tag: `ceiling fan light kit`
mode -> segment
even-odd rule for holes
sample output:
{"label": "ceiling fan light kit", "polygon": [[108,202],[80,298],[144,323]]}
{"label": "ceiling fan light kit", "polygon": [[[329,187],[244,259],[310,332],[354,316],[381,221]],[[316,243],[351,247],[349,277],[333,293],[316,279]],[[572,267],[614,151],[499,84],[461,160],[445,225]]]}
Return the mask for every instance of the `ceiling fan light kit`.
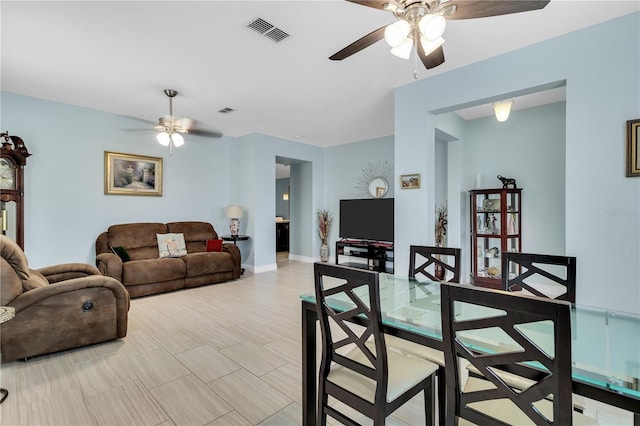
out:
{"label": "ceiling fan light kit", "polygon": [[176,90],[170,89],[166,89],[162,92],[169,98],[169,114],[159,118],[157,124],[152,128],[157,131],[156,138],[157,142],[164,146],[168,146],[171,154],[173,147],[181,147],[185,142],[183,134],[192,134],[205,137],[218,138],[222,137],[222,133],[195,128],[196,124],[195,120],[188,118],[180,118],[173,115],[172,99],[179,94]]}
{"label": "ceiling fan light kit", "polygon": [[414,6],[410,11],[395,12],[397,16],[402,16],[402,18],[386,27],[384,33],[385,41],[392,47],[391,53],[403,59],[409,59],[414,43],[417,48],[417,40],[419,39],[424,51],[424,55],[428,55],[444,43],[444,39],[441,37],[446,27],[446,20],[442,15],[427,13],[427,9],[421,6],[419,7]]}

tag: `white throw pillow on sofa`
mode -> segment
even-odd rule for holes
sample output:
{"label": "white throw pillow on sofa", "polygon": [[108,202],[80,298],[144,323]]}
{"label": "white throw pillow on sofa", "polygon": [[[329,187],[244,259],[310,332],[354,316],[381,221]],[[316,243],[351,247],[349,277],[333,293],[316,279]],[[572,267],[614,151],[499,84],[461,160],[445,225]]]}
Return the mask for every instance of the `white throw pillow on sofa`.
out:
{"label": "white throw pillow on sofa", "polygon": [[168,233],[166,234],[156,234],[158,243],[159,253],[159,258],[168,257],[178,257],[183,256],[187,254],[186,245],[183,233]]}

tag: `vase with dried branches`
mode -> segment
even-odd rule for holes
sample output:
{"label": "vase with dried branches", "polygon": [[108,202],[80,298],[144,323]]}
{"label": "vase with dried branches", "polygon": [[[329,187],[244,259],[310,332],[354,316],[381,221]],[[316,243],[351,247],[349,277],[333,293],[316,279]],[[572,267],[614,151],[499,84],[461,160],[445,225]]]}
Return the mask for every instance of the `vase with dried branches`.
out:
{"label": "vase with dried branches", "polygon": [[[447,229],[446,229],[448,221],[448,210],[446,205],[442,205],[436,209],[435,234],[435,243],[437,247],[446,247],[446,237]],[[437,279],[442,280],[445,278],[445,270],[440,264],[436,263],[434,266],[434,274]],[[435,257],[440,261],[440,256],[438,255]]]}
{"label": "vase with dried branches", "polygon": [[331,224],[333,220],[332,214],[326,209],[321,209],[317,211],[318,231],[321,241],[320,256],[322,262],[328,262],[329,251],[327,243],[329,233]]}

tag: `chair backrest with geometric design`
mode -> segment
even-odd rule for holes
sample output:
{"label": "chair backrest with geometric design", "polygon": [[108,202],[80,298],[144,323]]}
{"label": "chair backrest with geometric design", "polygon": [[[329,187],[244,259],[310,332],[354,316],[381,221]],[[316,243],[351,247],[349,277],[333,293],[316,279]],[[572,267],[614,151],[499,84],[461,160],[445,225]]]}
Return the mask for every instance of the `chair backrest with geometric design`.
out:
{"label": "chair backrest with geometric design", "polygon": [[[503,252],[502,265],[502,289],[508,291],[525,290],[535,296],[568,301],[575,304],[576,296],[576,258],[566,256],[512,252]],[[514,277],[510,277],[509,271],[516,270]]]}
{"label": "chair backrest with geometric design", "polygon": [[410,245],[410,260],[408,277],[415,278],[417,274],[421,274],[433,281],[460,282],[460,256],[461,250],[458,248]]}
{"label": "chair backrest with geometric design", "polygon": [[[441,288],[441,307],[446,377],[455,379],[455,386],[447,386],[447,424],[453,424],[457,416],[478,424],[502,424],[498,418],[505,410],[522,418],[528,418],[536,424],[570,425],[572,421],[571,343],[570,316],[570,303],[471,286],[442,283]],[[494,370],[515,369],[521,374],[526,370],[534,380],[534,384],[527,389],[521,390],[513,388],[504,382]],[[465,359],[479,370],[484,377],[475,389],[463,389],[460,382],[460,358]],[[551,394],[552,400],[546,400]]]}
{"label": "chair backrest with geometric design", "polygon": [[[375,400],[382,404],[385,400],[387,391],[387,355],[383,332],[380,305],[379,274],[372,271],[324,263],[315,263],[314,268],[316,301],[323,343],[320,370],[320,384],[325,381],[331,369],[331,363],[335,363],[369,378],[376,382]],[[340,349],[348,345],[356,346],[364,356],[366,364],[358,362],[341,354]],[[339,309],[334,310],[327,301],[328,296],[332,298],[332,303],[340,303]],[[353,327],[354,322],[364,323],[360,319],[365,319],[366,326]],[[374,347],[365,343],[373,336]],[[356,400],[347,405],[358,404]],[[341,302],[335,302],[338,298]]]}

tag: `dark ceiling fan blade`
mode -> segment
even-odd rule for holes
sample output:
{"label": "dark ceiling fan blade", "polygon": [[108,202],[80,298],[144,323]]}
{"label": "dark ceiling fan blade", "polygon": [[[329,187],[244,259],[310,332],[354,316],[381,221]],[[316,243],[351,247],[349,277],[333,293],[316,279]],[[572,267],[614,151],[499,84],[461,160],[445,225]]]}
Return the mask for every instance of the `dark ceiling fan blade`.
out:
{"label": "dark ceiling fan blade", "polygon": [[434,68],[440,65],[445,61],[443,49],[441,45],[428,55],[425,56],[421,45],[418,43],[419,47],[418,48],[418,54],[424,66],[428,69]]}
{"label": "dark ceiling fan blade", "polygon": [[206,137],[215,138],[220,138],[224,135],[221,132],[211,131],[196,129],[190,129],[189,128],[188,133],[189,134]]}
{"label": "dark ceiling fan blade", "polygon": [[378,9],[380,9],[385,10],[383,5],[390,4],[396,4],[396,2],[392,0],[346,0],[349,1],[349,2]]}
{"label": "dark ceiling fan blade", "polygon": [[384,33],[386,26],[384,26],[370,33],[356,41],[329,57],[330,60],[341,60],[346,58],[368,47],[384,38]]}
{"label": "dark ceiling fan blade", "polygon": [[450,20],[479,18],[517,13],[542,9],[551,1],[549,0],[452,0],[441,5],[449,8],[455,5],[456,11],[451,15],[445,17]]}

